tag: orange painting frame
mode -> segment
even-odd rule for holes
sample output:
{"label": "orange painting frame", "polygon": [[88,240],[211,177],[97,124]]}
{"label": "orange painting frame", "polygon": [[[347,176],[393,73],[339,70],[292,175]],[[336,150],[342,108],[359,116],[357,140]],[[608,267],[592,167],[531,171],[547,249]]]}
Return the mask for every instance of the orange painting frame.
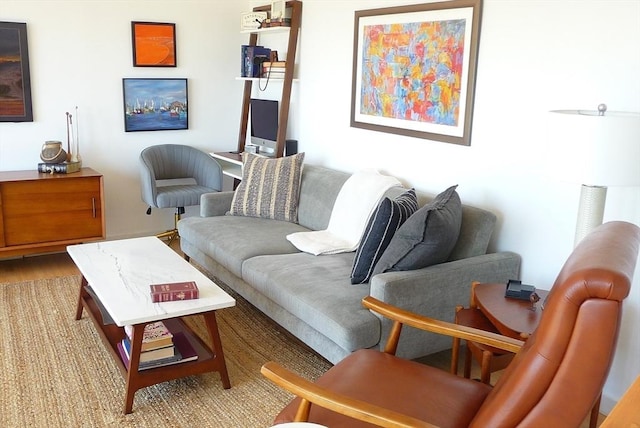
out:
{"label": "orange painting frame", "polygon": [[176,54],[176,36],[174,23],[160,23],[132,21],[132,28],[133,65],[136,67],[177,67]]}

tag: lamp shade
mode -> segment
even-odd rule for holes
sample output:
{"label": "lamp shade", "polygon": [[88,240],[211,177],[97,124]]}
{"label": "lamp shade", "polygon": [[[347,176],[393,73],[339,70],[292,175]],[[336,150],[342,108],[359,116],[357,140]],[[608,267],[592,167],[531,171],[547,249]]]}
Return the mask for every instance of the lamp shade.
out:
{"label": "lamp shade", "polygon": [[640,186],[640,113],[609,111],[605,107],[599,111],[581,110],[554,110],[550,112],[549,119],[550,163],[553,170],[550,174],[564,181],[595,186]]}

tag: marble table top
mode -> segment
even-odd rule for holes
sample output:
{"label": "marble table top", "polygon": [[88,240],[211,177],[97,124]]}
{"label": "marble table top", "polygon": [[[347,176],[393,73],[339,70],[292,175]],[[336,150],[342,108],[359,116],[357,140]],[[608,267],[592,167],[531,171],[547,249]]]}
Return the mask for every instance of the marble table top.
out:
{"label": "marble table top", "polygon": [[[155,236],[67,246],[67,251],[115,323],[119,326],[138,324],[206,312],[234,306],[235,300],[187,261]],[[150,284],[195,281],[199,290],[199,299],[156,303],[152,303],[150,293]]]}

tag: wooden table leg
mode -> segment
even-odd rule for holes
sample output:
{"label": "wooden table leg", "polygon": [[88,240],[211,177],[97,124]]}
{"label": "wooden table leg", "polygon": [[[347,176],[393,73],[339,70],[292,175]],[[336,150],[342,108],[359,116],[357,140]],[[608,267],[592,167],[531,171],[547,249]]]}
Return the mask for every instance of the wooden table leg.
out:
{"label": "wooden table leg", "polygon": [[124,413],[128,414],[132,412],[132,410],[135,393],[140,387],[138,375],[138,370],[143,336],[146,323],[133,325],[133,331],[131,341],[131,351],[128,371],[127,372],[126,387]]}
{"label": "wooden table leg", "polygon": [[85,299],[88,294],[85,289],[85,286],[89,285],[88,284],[88,283],[84,276],[82,276],[81,281],[78,300],[77,304],[76,313],[76,320],[80,320],[82,316],[83,308],[83,303]]}
{"label": "wooden table leg", "polygon": [[216,362],[218,372],[220,373],[222,383],[224,388],[227,389],[231,388],[231,385],[227,369],[222,346],[219,334],[219,332],[215,315],[215,311],[211,311],[203,314],[203,315],[208,331],[213,343],[212,350],[215,355],[214,358]]}

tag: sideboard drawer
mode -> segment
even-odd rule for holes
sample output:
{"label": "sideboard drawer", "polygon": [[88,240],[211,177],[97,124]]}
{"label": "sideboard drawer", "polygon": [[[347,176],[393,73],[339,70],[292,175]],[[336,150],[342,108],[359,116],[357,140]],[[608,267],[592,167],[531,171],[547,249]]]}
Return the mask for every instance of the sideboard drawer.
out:
{"label": "sideboard drawer", "polygon": [[103,176],[85,167],[81,172],[62,175],[37,174],[37,178],[29,177],[22,179],[8,179],[13,173],[0,173],[0,256],[31,253],[52,250],[63,250],[66,245],[105,238],[103,187]]}

